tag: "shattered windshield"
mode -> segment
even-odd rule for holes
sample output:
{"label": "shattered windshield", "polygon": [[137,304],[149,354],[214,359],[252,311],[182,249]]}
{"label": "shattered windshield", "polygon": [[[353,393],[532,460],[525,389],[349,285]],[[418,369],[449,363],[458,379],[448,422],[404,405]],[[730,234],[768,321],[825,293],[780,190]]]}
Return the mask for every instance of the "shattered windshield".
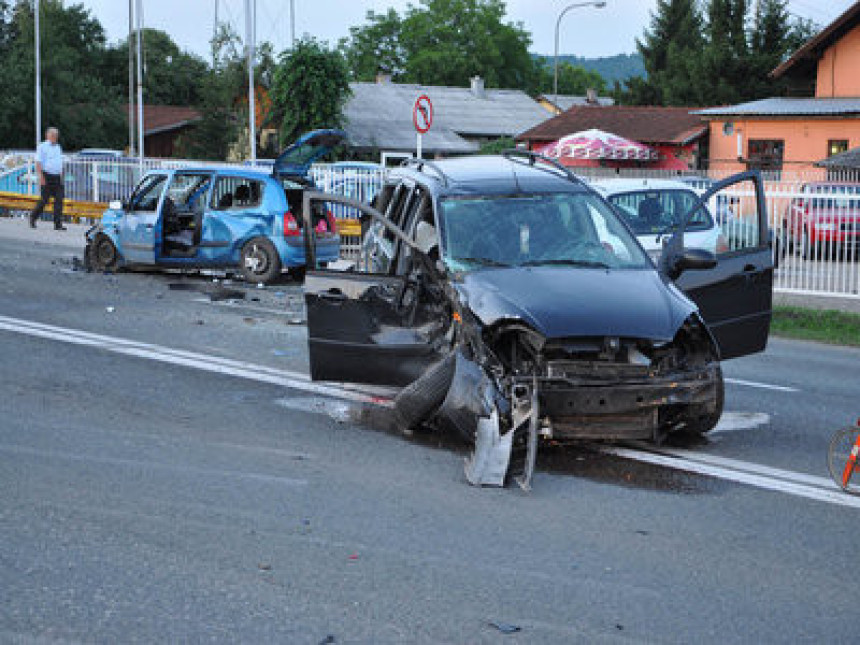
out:
{"label": "shattered windshield", "polygon": [[639,269],[651,267],[647,257],[610,208],[597,197],[584,192],[506,196],[446,198],[440,202],[444,262],[452,271],[467,271],[487,267],[558,265],[604,268]]}

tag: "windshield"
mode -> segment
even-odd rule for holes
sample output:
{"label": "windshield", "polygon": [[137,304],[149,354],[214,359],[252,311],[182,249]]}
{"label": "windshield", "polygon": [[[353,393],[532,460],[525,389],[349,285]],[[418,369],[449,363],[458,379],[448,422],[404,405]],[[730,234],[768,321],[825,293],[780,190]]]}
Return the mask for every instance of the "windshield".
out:
{"label": "windshield", "polygon": [[[657,234],[669,231],[680,225],[682,219],[696,203],[698,197],[694,192],[684,189],[649,189],[609,195],[607,199],[637,235]],[[707,230],[713,226],[712,219],[705,208],[699,208],[693,215],[686,227],[686,231],[696,231]]]}
{"label": "windshield", "polygon": [[612,211],[599,197],[585,192],[509,196],[448,198],[441,201],[440,207],[444,263],[453,271],[465,271],[483,267],[553,265],[632,269],[651,267],[646,255]]}

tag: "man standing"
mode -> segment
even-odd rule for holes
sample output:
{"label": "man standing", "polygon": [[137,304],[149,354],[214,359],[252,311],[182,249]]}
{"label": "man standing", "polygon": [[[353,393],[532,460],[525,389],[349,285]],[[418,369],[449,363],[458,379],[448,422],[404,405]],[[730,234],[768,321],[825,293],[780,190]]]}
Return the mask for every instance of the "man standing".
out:
{"label": "man standing", "polygon": [[36,222],[49,198],[53,198],[53,217],[55,230],[66,230],[62,220],[62,214],[64,191],[62,172],[62,149],[58,142],[59,133],[57,128],[51,127],[46,130],[46,140],[39,144],[36,153],[36,170],[39,178],[41,193],[41,198],[30,215],[29,223],[31,228],[36,228]]}

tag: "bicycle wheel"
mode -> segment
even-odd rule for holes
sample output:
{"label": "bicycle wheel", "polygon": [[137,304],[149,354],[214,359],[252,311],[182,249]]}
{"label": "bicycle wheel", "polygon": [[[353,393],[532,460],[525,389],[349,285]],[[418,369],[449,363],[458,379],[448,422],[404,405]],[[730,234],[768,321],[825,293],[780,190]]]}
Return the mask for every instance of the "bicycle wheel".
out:
{"label": "bicycle wheel", "polygon": [[849,426],[836,432],[831,439],[828,451],[828,469],[833,480],[841,489],[854,494],[860,494],[860,426]]}

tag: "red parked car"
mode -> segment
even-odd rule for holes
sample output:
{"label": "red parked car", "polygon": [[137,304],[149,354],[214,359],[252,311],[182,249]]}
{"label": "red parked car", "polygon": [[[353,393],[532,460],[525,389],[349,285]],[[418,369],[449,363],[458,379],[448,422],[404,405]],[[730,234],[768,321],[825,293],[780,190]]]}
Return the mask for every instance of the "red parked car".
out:
{"label": "red parked car", "polygon": [[796,197],[791,200],[783,222],[783,239],[787,240],[793,249],[809,259],[840,257],[852,259],[860,256],[860,184],[835,182],[816,182],[805,184],[801,187],[802,197]]}

